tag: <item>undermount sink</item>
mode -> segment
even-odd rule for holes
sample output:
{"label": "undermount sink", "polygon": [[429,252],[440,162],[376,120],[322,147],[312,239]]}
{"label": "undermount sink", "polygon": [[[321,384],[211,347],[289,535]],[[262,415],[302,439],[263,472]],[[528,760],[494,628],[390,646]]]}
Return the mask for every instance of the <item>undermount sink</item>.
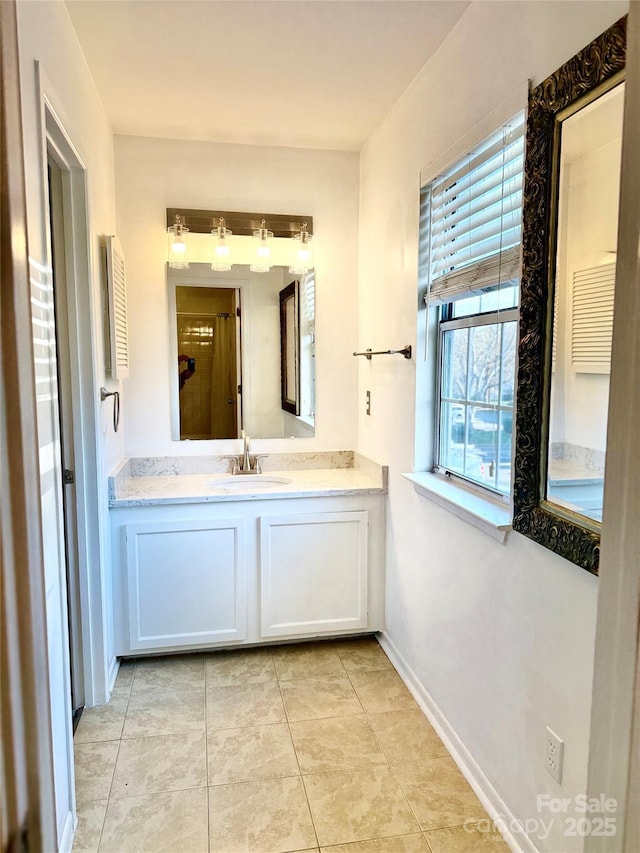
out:
{"label": "undermount sink", "polygon": [[236,490],[240,490],[268,488],[274,485],[281,485],[291,483],[291,479],[280,477],[259,474],[251,475],[236,475],[229,477],[214,480],[209,483],[210,487]]}

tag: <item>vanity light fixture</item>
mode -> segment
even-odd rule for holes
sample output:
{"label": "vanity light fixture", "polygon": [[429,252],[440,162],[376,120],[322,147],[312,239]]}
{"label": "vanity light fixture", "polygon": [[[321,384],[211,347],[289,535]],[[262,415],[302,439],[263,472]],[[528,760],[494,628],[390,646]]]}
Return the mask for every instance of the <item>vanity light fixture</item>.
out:
{"label": "vanity light fixture", "polygon": [[309,271],[313,266],[312,249],[311,245],[313,238],[307,229],[307,223],[304,222],[299,232],[292,237],[293,248],[292,253],[292,262],[289,268],[289,272],[293,274],[303,275]]}
{"label": "vanity light fixture", "polygon": [[185,235],[189,230],[184,224],[184,219],[179,213],[175,213],[175,223],[167,228],[168,239],[168,262],[170,267],[178,269],[184,269],[189,268],[187,245],[185,239]]}
{"label": "vanity light fixture", "polygon": [[232,265],[231,260],[231,250],[227,238],[232,235],[232,231],[225,227],[225,221],[224,217],[219,217],[219,223],[211,232],[213,240],[211,269],[215,271],[229,271]]}
{"label": "vanity light fixture", "polygon": [[267,229],[265,219],[262,218],[260,228],[254,231],[253,235],[255,246],[255,260],[250,266],[250,270],[254,272],[268,272],[272,266],[271,255],[271,240],[274,236],[273,232]]}

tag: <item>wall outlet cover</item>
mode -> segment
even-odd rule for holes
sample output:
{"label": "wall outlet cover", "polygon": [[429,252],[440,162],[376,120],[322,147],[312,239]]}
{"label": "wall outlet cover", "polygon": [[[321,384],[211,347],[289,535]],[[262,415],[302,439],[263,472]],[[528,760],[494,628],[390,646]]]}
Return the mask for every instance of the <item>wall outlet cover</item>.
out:
{"label": "wall outlet cover", "polygon": [[552,777],[560,784],[562,780],[563,759],[564,751],[564,742],[548,725],[546,728],[545,751],[545,767]]}

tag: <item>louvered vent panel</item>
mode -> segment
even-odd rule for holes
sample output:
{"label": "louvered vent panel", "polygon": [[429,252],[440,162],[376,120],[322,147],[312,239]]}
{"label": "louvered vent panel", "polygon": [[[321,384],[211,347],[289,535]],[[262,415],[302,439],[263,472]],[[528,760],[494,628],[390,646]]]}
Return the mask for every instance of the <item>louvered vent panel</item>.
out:
{"label": "louvered vent panel", "polygon": [[574,272],[573,281],[572,304],[572,366],[576,372],[593,373],[606,373],[610,372],[613,319],[615,279],[615,263],[608,263]]}
{"label": "louvered vent panel", "polygon": [[304,333],[312,335],[315,333],[315,271],[311,270],[304,275],[301,283],[303,306],[303,314],[306,326]]}
{"label": "louvered vent panel", "polygon": [[111,355],[111,374],[114,379],[128,378],[129,372],[128,337],[126,291],[125,260],[119,240],[114,236],[108,236],[106,240],[108,293],[109,297],[109,312]]}

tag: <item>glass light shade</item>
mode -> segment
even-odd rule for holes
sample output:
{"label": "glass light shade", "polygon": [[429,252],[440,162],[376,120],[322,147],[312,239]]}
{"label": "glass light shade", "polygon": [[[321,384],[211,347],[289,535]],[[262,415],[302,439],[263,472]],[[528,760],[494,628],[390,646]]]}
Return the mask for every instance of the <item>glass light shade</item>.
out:
{"label": "glass light shade", "polygon": [[218,226],[212,230],[213,242],[211,269],[215,271],[229,271],[232,265],[231,260],[231,249],[227,239],[233,233],[224,226],[224,220],[222,217]]}
{"label": "glass light shade", "polygon": [[188,251],[185,235],[190,230],[177,221],[175,225],[171,226],[167,229],[168,241],[168,262],[170,267],[178,269],[182,269],[189,268]]}
{"label": "glass light shade", "polygon": [[266,221],[262,219],[261,228],[253,232],[253,236],[255,245],[255,260],[250,266],[250,270],[254,272],[268,272],[272,266],[271,259],[271,240],[273,237],[273,232],[266,229]]}
{"label": "glass light shade", "polygon": [[289,272],[295,274],[305,274],[313,267],[312,244],[313,237],[307,232],[305,224],[299,233],[292,238],[293,244],[293,254],[291,266],[289,268]]}

